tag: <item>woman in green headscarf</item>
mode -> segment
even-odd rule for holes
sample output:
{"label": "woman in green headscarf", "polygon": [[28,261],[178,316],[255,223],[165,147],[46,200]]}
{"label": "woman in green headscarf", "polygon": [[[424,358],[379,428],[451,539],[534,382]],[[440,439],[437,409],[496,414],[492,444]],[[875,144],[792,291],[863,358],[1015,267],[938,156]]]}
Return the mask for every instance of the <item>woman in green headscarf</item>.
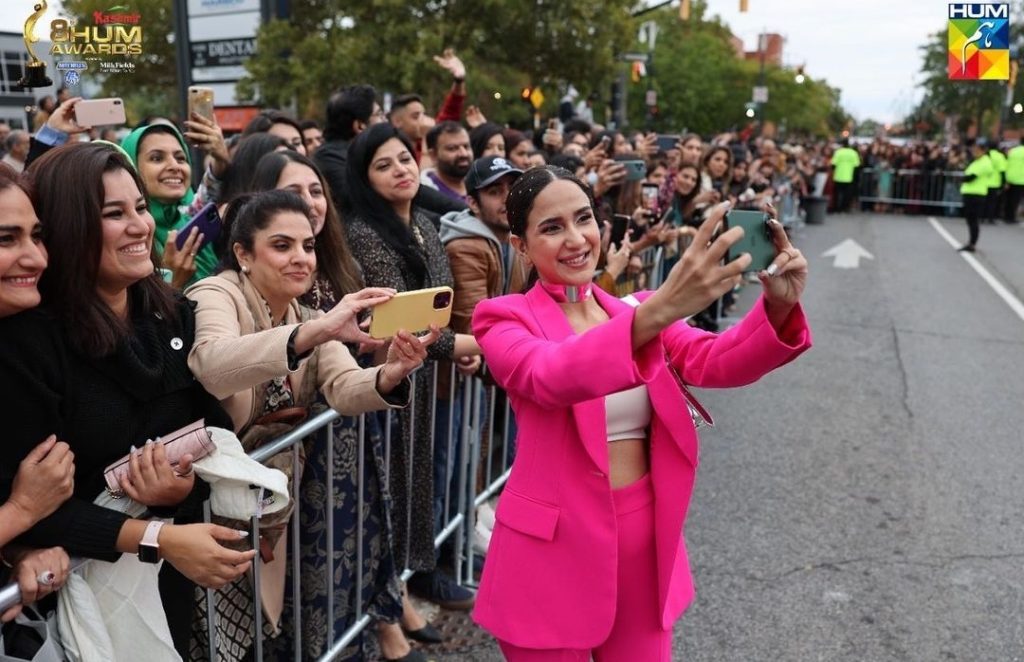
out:
{"label": "woman in green headscarf", "polygon": [[226,168],[229,158],[221,131],[212,120],[193,115],[192,120],[185,123],[189,131],[183,135],[169,122],[161,120],[136,129],[123,139],[121,145],[136,166],[145,186],[149,209],[156,222],[154,247],[163,267],[173,272],[172,283],[178,289],[212,274],[219,260],[210,242],[197,251],[202,239],[194,229],[180,251],[175,244],[177,233],[204,204],[216,201],[208,198],[202,186],[199,195],[193,192],[190,185],[192,166],[187,138],[212,157],[210,172],[216,179]]}

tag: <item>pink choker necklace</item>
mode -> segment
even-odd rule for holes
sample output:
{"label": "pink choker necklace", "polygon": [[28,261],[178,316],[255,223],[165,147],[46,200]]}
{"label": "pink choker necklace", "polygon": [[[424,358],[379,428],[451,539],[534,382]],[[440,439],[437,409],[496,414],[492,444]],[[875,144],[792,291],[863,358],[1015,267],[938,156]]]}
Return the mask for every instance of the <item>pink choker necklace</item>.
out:
{"label": "pink choker necklace", "polygon": [[579,286],[572,285],[552,284],[542,281],[539,282],[543,289],[549,293],[556,302],[561,303],[576,303],[587,300],[591,294],[592,287],[590,283]]}

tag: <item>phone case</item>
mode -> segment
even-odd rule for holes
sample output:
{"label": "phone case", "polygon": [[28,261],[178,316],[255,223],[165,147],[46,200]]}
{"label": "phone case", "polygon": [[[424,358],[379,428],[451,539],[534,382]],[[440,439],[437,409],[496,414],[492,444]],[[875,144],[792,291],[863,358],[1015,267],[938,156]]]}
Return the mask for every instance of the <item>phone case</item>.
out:
{"label": "phone case", "polygon": [[208,119],[214,119],[214,98],[212,88],[204,87],[189,87],[188,92],[188,96],[189,114],[195,113]]}
{"label": "phone case", "polygon": [[646,165],[644,161],[640,160],[627,160],[620,162],[626,167],[626,181],[638,181],[646,178]]}
{"label": "phone case", "polygon": [[771,238],[771,231],[766,221],[771,217],[762,211],[748,210],[732,210],[727,214],[725,224],[727,228],[741,226],[744,230],[744,237],[729,249],[727,261],[732,261],[744,253],[750,253],[752,260],[745,272],[756,272],[766,269],[772,262],[776,255],[776,250]]}
{"label": "phone case", "polygon": [[215,203],[208,203],[196,213],[188,223],[178,231],[175,242],[178,249],[182,250],[193,227],[198,227],[200,232],[204,237],[199,249],[218,238],[222,227],[222,223]]}
{"label": "phone case", "polygon": [[400,329],[415,333],[427,331],[432,323],[442,328],[448,325],[452,311],[453,289],[447,286],[402,292],[385,303],[374,307],[369,332],[370,336],[380,339],[390,338]]}
{"label": "phone case", "polygon": [[91,127],[122,124],[126,123],[126,116],[123,101],[119,98],[84,100],[77,103],[74,107],[75,121],[81,126]]}

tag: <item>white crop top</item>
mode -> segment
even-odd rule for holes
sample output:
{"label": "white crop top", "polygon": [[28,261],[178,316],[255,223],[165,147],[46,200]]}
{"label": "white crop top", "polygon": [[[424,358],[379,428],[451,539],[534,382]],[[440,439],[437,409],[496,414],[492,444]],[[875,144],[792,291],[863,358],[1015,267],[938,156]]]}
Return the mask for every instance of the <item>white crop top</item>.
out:
{"label": "white crop top", "polygon": [[607,436],[608,442],[630,439],[643,439],[647,437],[646,429],[650,423],[651,417],[651,408],[648,391],[645,384],[637,387],[611,394],[605,397]]}

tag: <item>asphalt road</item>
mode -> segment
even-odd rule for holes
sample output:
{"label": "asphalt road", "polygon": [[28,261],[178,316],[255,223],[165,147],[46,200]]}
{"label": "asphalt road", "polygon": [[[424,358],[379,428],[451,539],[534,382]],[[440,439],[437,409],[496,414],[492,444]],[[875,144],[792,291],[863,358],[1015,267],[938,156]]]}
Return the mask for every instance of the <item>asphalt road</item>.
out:
{"label": "asphalt road", "polygon": [[[1024,659],[1024,433],[1024,322],[922,216],[830,215],[825,224],[800,229],[794,241],[810,259],[811,272],[805,304],[816,346],[792,364],[745,389],[701,393],[718,426],[704,433],[699,478],[686,529],[698,598],[676,628],[676,661],[1004,661]],[[985,225],[976,257],[1016,298],[1024,299],[1024,227]],[[850,237],[874,255],[857,269],[839,270],[821,253]],[[491,645],[431,659],[481,661],[501,659]],[[967,236],[962,219],[938,219],[957,240]],[[747,286],[740,304],[748,307],[759,286]]]}

